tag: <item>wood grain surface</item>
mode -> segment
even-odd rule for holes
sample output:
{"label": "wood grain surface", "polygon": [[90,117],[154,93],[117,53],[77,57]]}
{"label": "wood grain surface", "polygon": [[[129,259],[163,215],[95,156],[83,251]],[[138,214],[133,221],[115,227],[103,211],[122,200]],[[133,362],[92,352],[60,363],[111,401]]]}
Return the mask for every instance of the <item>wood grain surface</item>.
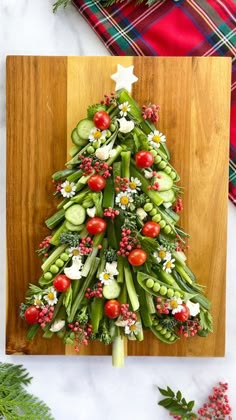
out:
{"label": "wood grain surface", "polygon": [[[128,342],[127,355],[206,356],[223,356],[225,349],[225,329],[226,247],[228,168],[229,125],[230,103],[230,79],[231,61],[227,58],[205,58],[101,57],[8,57],[7,64],[7,254],[8,261],[7,278],[7,303],[6,350],[7,354],[75,354],[72,347],[63,345],[59,339],[48,340],[37,337],[32,343],[26,340],[26,325],[18,316],[20,304],[23,300],[29,282],[36,283],[40,273],[40,261],[34,251],[41,239],[47,232],[43,222],[55,210],[56,204],[52,196],[51,174],[64,166],[70,146],[70,134],[79,119],[85,117],[88,104],[99,102],[104,94],[115,89],[110,77],[119,62],[123,66],[134,64],[139,83],[134,84],[133,95],[140,104],[151,102],[158,103],[161,107],[159,129],[166,134],[168,147],[172,155],[171,161],[181,175],[181,185],[185,190],[181,223],[191,236],[188,264],[198,277],[198,281],[206,286],[207,294],[212,302],[212,312],[214,319],[214,333],[205,338],[182,340],[172,345],[166,345],[156,340],[152,334],[146,333],[144,343]],[[82,354],[103,355],[111,353],[111,348],[93,342]]]}

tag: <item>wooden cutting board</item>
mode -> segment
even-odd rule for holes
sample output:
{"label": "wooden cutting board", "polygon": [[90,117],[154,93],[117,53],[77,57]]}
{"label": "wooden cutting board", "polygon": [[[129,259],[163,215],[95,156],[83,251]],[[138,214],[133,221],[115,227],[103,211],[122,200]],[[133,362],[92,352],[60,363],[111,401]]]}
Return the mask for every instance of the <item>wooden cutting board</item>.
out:
{"label": "wooden cutting board", "polygon": [[[66,346],[56,337],[49,340],[38,337],[32,342],[26,340],[27,325],[19,317],[19,307],[24,298],[29,282],[36,283],[40,275],[40,260],[34,251],[43,237],[49,233],[43,221],[55,211],[56,201],[52,195],[51,174],[64,167],[71,144],[70,133],[80,119],[86,116],[87,105],[101,101],[103,94],[114,90],[114,84],[110,78],[118,63],[127,66],[133,64],[140,81],[133,86],[133,95],[141,105],[149,101],[161,105],[159,129],[166,134],[168,147],[172,155],[172,163],[181,175],[181,184],[185,189],[182,225],[191,235],[188,263],[202,284],[206,286],[207,294],[212,302],[212,312],[214,319],[214,333],[205,339],[197,338],[182,340],[173,345],[166,345],[156,340],[152,334],[146,333],[144,343],[128,342],[127,355],[206,356],[223,356],[225,351],[226,232],[227,216],[228,162],[231,60],[227,58],[207,58],[101,57],[7,57],[7,268],[7,305],[6,354],[74,354],[72,346]],[[93,343],[81,354],[104,355],[111,353],[111,348],[97,343]]]}

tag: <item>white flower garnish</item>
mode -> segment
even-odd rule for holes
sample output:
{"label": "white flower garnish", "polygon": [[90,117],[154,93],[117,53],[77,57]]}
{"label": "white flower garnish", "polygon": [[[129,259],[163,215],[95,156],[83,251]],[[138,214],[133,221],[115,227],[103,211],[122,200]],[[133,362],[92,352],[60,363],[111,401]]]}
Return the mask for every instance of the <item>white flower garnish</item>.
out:
{"label": "white flower garnish", "polygon": [[109,157],[110,151],[108,146],[105,146],[98,148],[95,153],[96,157],[100,160],[104,161],[108,159]]}
{"label": "white flower garnish", "polygon": [[126,118],[122,117],[121,119],[117,119],[118,123],[119,121],[120,126],[119,130],[120,132],[125,134],[131,132],[134,128],[134,123],[131,119],[131,121],[126,120]]}
{"label": "white flower garnish", "polygon": [[70,279],[74,280],[78,280],[82,277],[81,270],[82,266],[83,266],[81,258],[77,256],[72,258],[72,265],[69,267],[64,268],[64,272],[66,276]]}
{"label": "white flower garnish", "polygon": [[140,322],[134,321],[125,326],[125,334],[129,336],[127,337],[131,340],[135,340],[137,335],[141,332],[142,328],[142,326]]}
{"label": "white flower garnish", "polygon": [[101,131],[101,130],[95,127],[91,129],[89,135],[89,140],[90,142],[94,142],[100,140],[104,140],[106,137],[106,130]]}
{"label": "white flower garnish", "polygon": [[86,213],[87,211],[87,215],[91,218],[95,217],[96,213],[96,208],[95,206],[93,207],[87,208]]}
{"label": "white flower garnish", "polygon": [[131,177],[131,178],[128,184],[128,191],[132,193],[139,193],[137,192],[141,190],[140,189],[141,183],[139,179],[134,177]]}
{"label": "white flower garnish", "polygon": [[174,297],[168,300],[167,301],[168,305],[167,309],[171,310],[172,314],[174,315],[176,313],[181,312],[183,308],[182,303],[183,305],[183,301],[180,298]]}
{"label": "white flower garnish", "polygon": [[78,246],[76,247],[71,247],[67,250],[69,251],[69,256],[72,257],[72,261],[73,260],[77,259],[75,260],[81,261],[81,256],[79,247]]}
{"label": "white flower garnish", "polygon": [[106,262],[105,268],[106,272],[110,273],[113,276],[115,276],[119,274],[119,271],[117,269],[117,261],[113,261],[112,263]]}
{"label": "white flower garnish", "polygon": [[68,198],[73,197],[75,195],[76,191],[76,186],[74,182],[73,182],[66,181],[61,184],[61,188],[60,191],[63,197]]}
{"label": "white flower garnish", "polygon": [[133,199],[130,193],[128,192],[122,192],[118,194],[116,198],[116,204],[118,204],[120,208],[124,209],[123,210],[127,209],[130,205],[131,202],[133,202]]}
{"label": "white flower garnish", "polygon": [[147,214],[144,209],[140,207],[140,209],[139,207],[136,211],[137,216],[141,219],[139,220],[144,220],[147,216]]}
{"label": "white flower garnish", "polygon": [[126,117],[128,112],[129,112],[131,108],[129,103],[127,102],[125,102],[119,105],[120,113],[121,117]]}
{"label": "white flower garnish", "polygon": [[151,179],[153,176],[153,171],[145,170],[144,171],[144,175],[146,179]]}
{"label": "white flower garnish", "polygon": [[38,308],[39,308],[43,306],[44,306],[43,300],[42,299],[42,295],[34,295],[34,305]]}
{"label": "white flower garnish", "polygon": [[194,303],[189,300],[186,303],[186,305],[189,309],[191,317],[192,316],[196,316],[200,311],[200,307],[199,303]]}
{"label": "white flower garnish", "polygon": [[174,257],[173,259],[169,259],[165,260],[164,264],[163,265],[163,271],[164,269],[167,273],[171,273],[173,268],[175,267],[175,263],[174,265],[175,260]]}
{"label": "white flower garnish", "polygon": [[159,131],[158,130],[154,130],[156,131],[150,133],[148,136],[148,140],[150,144],[154,147],[159,148],[161,143],[167,142],[166,141],[166,136]]}
{"label": "white flower garnish", "polygon": [[55,320],[51,326],[50,329],[51,332],[58,332],[64,328],[65,324],[65,320]]}
{"label": "white flower garnish", "polygon": [[171,259],[171,253],[167,251],[165,247],[162,244],[158,249],[158,251],[156,252],[154,252],[153,256],[156,258],[158,263],[160,263],[162,261]]}
{"label": "white flower garnish", "polygon": [[46,295],[45,293],[44,297],[44,301],[45,299],[50,306],[54,306],[57,302],[58,301],[57,297],[57,293],[55,289],[53,288],[55,287],[51,287],[45,290]]}
{"label": "white flower garnish", "polygon": [[109,285],[113,279],[113,275],[105,270],[99,275],[99,280],[100,280],[102,284],[107,285]]}

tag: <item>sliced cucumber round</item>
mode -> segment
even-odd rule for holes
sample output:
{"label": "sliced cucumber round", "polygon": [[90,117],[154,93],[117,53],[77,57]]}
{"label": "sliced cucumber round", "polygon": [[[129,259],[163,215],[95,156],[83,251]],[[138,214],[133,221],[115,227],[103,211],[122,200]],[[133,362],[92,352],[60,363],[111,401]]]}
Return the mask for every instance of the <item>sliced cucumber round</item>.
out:
{"label": "sliced cucumber round", "polygon": [[80,232],[84,227],[83,223],[82,225],[78,225],[78,226],[73,224],[67,220],[66,219],[65,225],[66,229],[73,232],[73,231]]}
{"label": "sliced cucumber round", "polygon": [[66,210],[65,215],[66,220],[72,224],[73,225],[78,226],[84,223],[86,216],[86,212],[84,208],[80,205],[78,204],[74,204]]}
{"label": "sliced cucumber round", "polygon": [[163,171],[158,171],[154,179],[154,182],[157,182],[159,185],[159,191],[166,191],[172,188],[173,184],[173,182],[172,178]]}
{"label": "sliced cucumber round", "polygon": [[77,128],[76,128],[72,131],[71,136],[71,138],[73,142],[76,146],[84,146],[87,142],[87,140],[83,139],[80,138],[78,134]]}
{"label": "sliced cucumber round", "polygon": [[175,199],[175,194],[173,190],[171,189],[167,191],[165,191],[159,192],[159,195],[163,198],[164,202],[169,203],[169,202],[173,202]]}
{"label": "sliced cucumber round", "polygon": [[78,124],[76,128],[78,136],[81,140],[88,140],[91,129],[95,127],[93,121],[88,119],[82,119]]}
{"label": "sliced cucumber round", "polygon": [[120,293],[121,289],[119,285],[116,280],[111,280],[110,284],[104,286],[103,289],[103,295],[106,299],[111,300],[109,299],[114,299],[118,298]]}

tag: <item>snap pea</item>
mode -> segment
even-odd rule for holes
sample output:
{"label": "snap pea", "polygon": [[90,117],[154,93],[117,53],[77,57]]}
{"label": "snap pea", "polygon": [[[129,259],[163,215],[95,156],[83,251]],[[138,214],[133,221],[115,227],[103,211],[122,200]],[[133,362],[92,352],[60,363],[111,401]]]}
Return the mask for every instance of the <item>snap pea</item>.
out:
{"label": "snap pea", "polygon": [[172,286],[170,288],[169,286],[158,279],[147,274],[140,272],[138,272],[137,277],[138,282],[142,288],[152,295],[157,296],[165,296],[169,293],[179,297],[185,297],[185,292],[179,289]]}
{"label": "snap pea", "polygon": [[113,209],[114,203],[114,186],[112,177],[110,177],[106,179],[106,185],[103,194],[103,204],[102,202],[103,208],[107,208],[112,207]]}
{"label": "snap pea", "polygon": [[161,327],[161,329],[151,326],[150,328],[154,335],[161,341],[167,344],[171,344],[177,341],[180,338],[173,332],[167,331],[167,330]]}
{"label": "snap pea", "polygon": [[94,334],[96,334],[98,331],[100,322],[103,316],[103,313],[104,299],[100,298],[94,298],[91,304],[91,315],[92,329]]}

